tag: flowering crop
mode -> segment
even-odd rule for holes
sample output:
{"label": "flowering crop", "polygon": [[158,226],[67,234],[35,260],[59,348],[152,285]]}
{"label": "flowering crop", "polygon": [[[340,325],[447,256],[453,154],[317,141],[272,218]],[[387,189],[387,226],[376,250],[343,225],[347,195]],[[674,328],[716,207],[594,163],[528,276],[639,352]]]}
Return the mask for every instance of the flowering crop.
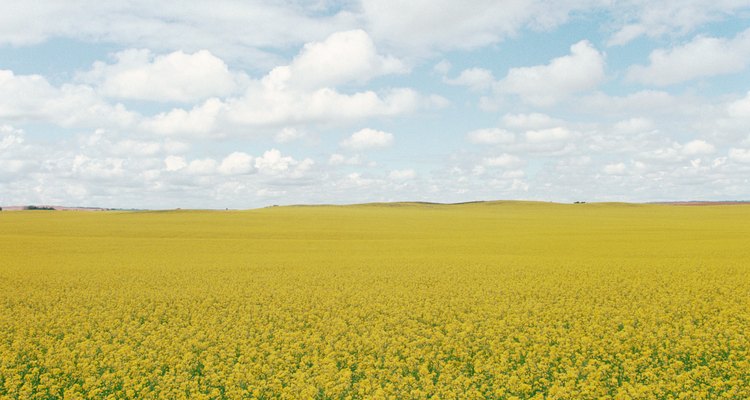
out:
{"label": "flowering crop", "polygon": [[750,399],[750,206],[685,207],[658,205],[594,204],[571,205],[501,202],[446,206],[405,204],[334,207],[283,207],[237,212],[1,212],[0,226],[0,397],[26,399],[73,398],[285,398],[389,398],[592,399],[597,398]]}

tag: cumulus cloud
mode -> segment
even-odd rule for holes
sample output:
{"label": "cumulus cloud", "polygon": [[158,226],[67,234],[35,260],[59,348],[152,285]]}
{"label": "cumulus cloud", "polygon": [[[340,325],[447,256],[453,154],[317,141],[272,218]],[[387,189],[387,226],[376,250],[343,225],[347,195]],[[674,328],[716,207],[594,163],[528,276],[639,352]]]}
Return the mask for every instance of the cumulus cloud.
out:
{"label": "cumulus cloud", "polygon": [[28,122],[47,122],[56,124],[66,127],[100,127],[104,126],[129,127],[139,118],[138,114],[129,111],[121,104],[112,105],[102,100],[92,88],[86,85],[79,85],[67,84],[57,87],[49,83],[46,78],[39,75],[17,75],[11,70],[0,70],[0,118],[11,121]]}
{"label": "cumulus cloud", "polygon": [[320,15],[310,8],[291,3],[235,2],[177,4],[162,4],[158,7],[144,0],[138,0],[122,4],[91,1],[85,1],[76,7],[70,7],[51,0],[41,0],[31,7],[9,5],[0,17],[0,42],[17,46],[39,43],[55,36],[85,41],[114,43],[128,47],[146,48],[167,52],[179,49],[190,52],[206,49],[223,58],[239,61],[254,66],[267,66],[279,59],[269,48],[288,48],[312,39],[320,39],[333,32],[348,29],[354,25],[356,16],[347,10],[332,14]]}
{"label": "cumulus cloud", "polygon": [[[309,42],[289,64],[275,68],[260,79],[250,79],[243,74],[231,71],[223,61],[207,51],[197,51],[191,54],[179,51],[158,56],[146,50],[128,50],[115,54],[115,63],[96,62],[93,69],[80,75],[77,84],[66,84],[56,88],[40,75],[16,75],[11,71],[0,70],[0,118],[10,121],[29,122],[48,122],[66,127],[81,127],[133,129],[167,135],[214,136],[247,135],[247,127],[258,128],[265,132],[286,128],[286,134],[277,136],[281,141],[293,139],[292,130],[311,124],[342,124],[373,117],[407,114],[422,109],[446,107],[447,100],[438,96],[425,96],[409,88],[389,88],[378,91],[366,90],[344,93],[334,86],[365,82],[379,75],[406,72],[407,68],[396,58],[379,54],[369,36],[362,29],[335,33],[322,42]],[[110,104],[104,97],[190,103],[194,105],[189,108],[178,107],[146,117],[130,111],[121,104]],[[241,94],[233,95],[241,88],[245,91]]]}
{"label": "cumulus cloud", "polygon": [[715,152],[715,146],[703,140],[693,140],[683,145],[682,150],[683,154],[690,156],[710,154]]}
{"label": "cumulus cloud", "polygon": [[534,143],[540,143],[553,142],[565,140],[571,138],[571,132],[567,128],[561,127],[556,127],[554,128],[545,129],[537,130],[530,130],[525,132],[525,137],[527,142]]}
{"label": "cumulus cloud", "polygon": [[[18,179],[18,175],[28,171],[38,164],[35,157],[35,151],[25,144],[25,132],[22,130],[6,124],[7,125],[0,125],[0,181],[7,185],[7,181]],[[2,193],[0,193],[0,199],[2,199]]]}
{"label": "cumulus cloud", "polygon": [[169,155],[164,160],[165,169],[168,171],[178,171],[187,167],[187,163],[185,159],[181,156]]}
{"label": "cumulus cloud", "polygon": [[[189,110],[178,108],[159,114],[141,123],[144,129],[163,134],[208,135],[226,136],[228,132],[241,132],[243,127],[254,127],[266,129],[296,129],[307,124],[322,124],[343,123],[380,116],[392,116],[411,113],[421,109],[440,108],[446,106],[447,100],[438,96],[425,96],[410,88],[390,88],[377,92],[368,90],[344,93],[335,86],[364,82],[379,75],[405,72],[405,66],[395,58],[378,54],[372,41],[363,30],[334,33],[324,41],[308,43],[290,64],[277,67],[260,79],[248,81],[246,91],[242,95],[223,99],[211,98]],[[281,135],[282,140],[291,136]]]}
{"label": "cumulus cloud", "polygon": [[622,162],[618,163],[608,164],[604,166],[604,172],[609,175],[621,175],[626,172],[627,166],[623,163]]}
{"label": "cumulus cloud", "polygon": [[497,83],[497,90],[502,93],[516,94],[524,101],[530,104],[538,106],[549,106],[572,94],[589,90],[595,88],[604,78],[604,56],[594,48],[590,42],[583,40],[570,47],[571,54],[553,59],[549,64],[529,67],[510,68],[505,78]]}
{"label": "cumulus cloud", "polygon": [[655,128],[653,121],[647,118],[637,117],[633,117],[627,119],[616,122],[613,127],[613,131],[620,134],[635,134],[650,131]]}
{"label": "cumulus cloud", "polygon": [[328,160],[328,164],[333,166],[346,165],[359,165],[363,164],[364,160],[363,160],[362,156],[358,155],[348,156],[341,154],[335,153],[330,156]]}
{"label": "cumulus cloud", "polygon": [[731,148],[729,151],[729,158],[732,160],[743,163],[750,163],[750,149],[736,148]]}
{"label": "cumulus cloud", "polygon": [[620,96],[609,95],[599,92],[589,95],[582,96],[575,105],[581,109],[593,114],[619,116],[645,115],[649,116],[658,115],[674,115],[678,113],[683,113],[687,109],[693,110],[695,106],[695,100],[688,97],[679,97],[664,91],[658,90],[643,90]]}
{"label": "cumulus cloud", "polygon": [[487,128],[472,131],[467,134],[468,140],[473,143],[478,144],[488,144],[492,145],[497,144],[504,144],[513,143],[515,140],[515,134],[502,128]]}
{"label": "cumulus cloud", "polygon": [[216,160],[209,158],[203,159],[196,159],[189,162],[186,168],[187,172],[194,175],[213,175],[216,171],[217,164]]}
{"label": "cumulus cloud", "polygon": [[218,167],[218,171],[223,174],[230,175],[246,174],[254,172],[254,158],[243,152],[233,152],[224,158]]}
{"label": "cumulus cloud", "polygon": [[433,71],[439,74],[444,76],[452,69],[452,65],[448,60],[444,59],[436,63],[433,67]]}
{"label": "cumulus cloud", "polygon": [[352,150],[361,150],[383,148],[391,146],[394,140],[394,135],[390,133],[369,128],[365,128],[352,134],[351,136],[340,143],[342,147]]}
{"label": "cumulus cloud", "polygon": [[24,132],[11,126],[12,125],[0,125],[0,150],[6,150],[19,145],[23,143],[24,139]]}
{"label": "cumulus cloud", "polygon": [[636,0],[611,3],[610,12],[618,17],[620,24],[610,38],[608,44],[612,46],[624,45],[641,36],[656,37],[667,35],[681,35],[686,34],[703,25],[711,22],[720,21],[735,12],[748,8],[747,2],[740,0],[693,0],[688,2],[679,0],[665,0],[657,2],[645,2]]}
{"label": "cumulus cloud", "polygon": [[392,116],[414,112],[423,108],[430,108],[442,106],[441,99],[424,97],[412,89],[390,89],[381,94],[371,91],[365,91],[352,94],[345,94],[329,88],[324,88],[309,92],[292,91],[261,85],[248,91],[245,97],[230,100],[226,104],[227,109],[225,116],[228,122],[238,125],[261,126],[271,127],[289,124],[330,123],[359,120],[379,116]]}
{"label": "cumulus cloud", "polygon": [[661,86],[666,86],[703,77],[708,77],[737,72],[746,68],[750,62],[750,29],[739,34],[732,39],[698,36],[688,43],[669,49],[659,49],[652,51],[649,57],[649,66],[638,65],[630,67],[627,74],[629,80],[646,84]]}
{"label": "cumulus cloud", "polygon": [[180,108],[176,108],[166,112],[162,112],[152,117],[143,120],[140,125],[141,128],[147,131],[165,135],[195,135],[197,136],[210,134],[217,130],[217,120],[222,112],[226,111],[226,104],[219,99],[215,98],[207,99],[204,103],[195,106],[190,110],[185,110]]}
{"label": "cumulus cloud", "polygon": [[456,78],[450,79],[446,78],[445,82],[452,85],[457,85],[466,86],[476,91],[480,91],[489,89],[493,86],[495,79],[491,71],[483,68],[470,68],[462,71]]}
{"label": "cumulus cloud", "polygon": [[188,160],[184,156],[169,155],[163,159],[163,170],[175,174],[185,174],[189,176],[198,176],[209,177],[215,180],[220,179],[229,179],[259,173],[266,177],[296,178],[301,176],[313,167],[314,161],[308,158],[301,160],[283,154],[277,149],[266,150],[262,155],[256,157],[241,151],[232,152],[219,160],[212,158],[199,158]]}
{"label": "cumulus cloud", "polygon": [[727,105],[727,112],[730,117],[741,119],[750,119],[750,92],[748,92],[745,97],[732,102]]}
{"label": "cumulus cloud", "polygon": [[125,173],[125,159],[109,157],[103,158],[92,158],[82,154],[78,154],[73,158],[72,165],[72,174],[80,178],[93,181],[116,179],[122,177]]}
{"label": "cumulus cloud", "polygon": [[561,125],[562,121],[561,120],[542,113],[535,112],[533,113],[507,114],[503,116],[503,123],[509,127],[519,129],[537,129],[548,128]]}
{"label": "cumulus cloud", "polygon": [[363,16],[374,36],[389,46],[410,54],[425,55],[438,50],[469,49],[499,42],[527,27],[538,29],[550,29],[564,23],[572,10],[584,8],[582,3],[564,1],[551,3],[536,1],[497,2],[489,0],[474,1],[469,3],[446,0],[432,1],[423,0],[406,2],[391,0],[364,0],[361,5]]}
{"label": "cumulus cloud", "polygon": [[390,171],[389,175],[388,175],[391,180],[398,181],[402,181],[414,179],[416,176],[416,172],[412,169],[404,169],[400,170],[394,170]]}
{"label": "cumulus cloud", "polygon": [[298,177],[302,174],[310,169],[314,165],[314,161],[308,158],[303,160],[297,160],[290,156],[284,156],[278,149],[272,149],[264,152],[261,156],[255,158],[255,167],[260,173],[268,175],[280,175],[285,174],[291,177]]}
{"label": "cumulus cloud", "polygon": [[421,57],[445,50],[477,48],[501,42],[526,30],[549,30],[568,22],[571,14],[584,15],[591,13],[612,16],[609,28],[613,31],[609,45],[621,45],[641,36],[683,35],[707,23],[720,21],[735,12],[749,9],[745,0],[695,0],[689,1],[667,0],[656,3],[633,0],[610,2],[582,0],[548,2],[535,0],[500,2],[485,0],[474,1],[469,4],[447,0],[432,1],[422,0],[405,3],[394,0],[367,0],[351,2],[232,2],[177,4],[163,4],[157,7],[143,0],[132,1],[125,4],[87,1],[76,7],[66,7],[53,0],[40,0],[32,8],[9,4],[0,18],[0,43],[17,46],[39,43],[56,36],[84,41],[114,43],[121,46],[153,49],[164,52],[180,49],[189,53],[205,48],[224,59],[241,61],[249,65],[267,67],[279,60],[274,50],[287,49],[308,41],[321,39],[334,32],[366,27],[377,43],[405,55]]}
{"label": "cumulus cloud", "polygon": [[369,35],[364,30],[352,30],[334,33],[323,41],[307,43],[300,52],[288,66],[277,67],[269,73],[266,80],[273,81],[272,85],[287,85],[310,88],[333,87],[349,82],[364,83],[373,78],[382,75],[408,72],[407,67],[399,60],[391,56],[378,55],[375,45]]}
{"label": "cumulus cloud", "polygon": [[[537,107],[550,107],[575,94],[595,89],[605,78],[605,57],[587,39],[573,44],[570,48],[570,54],[552,59],[548,64],[523,67],[510,68],[504,78],[495,81],[491,71],[481,68],[472,68],[462,71],[456,78],[450,79],[444,78],[446,83],[467,86],[476,91],[491,89],[494,96],[483,96],[480,100],[480,108],[486,111],[496,111],[500,109],[505,96],[516,95],[525,103]],[[532,113],[528,115],[520,114],[518,124],[524,123],[523,119],[544,118],[544,114]]]}
{"label": "cumulus cloud", "polygon": [[275,141],[279,143],[288,143],[306,137],[307,133],[303,130],[291,127],[286,127],[277,132],[274,137]]}
{"label": "cumulus cloud", "polygon": [[190,145],[186,143],[169,139],[156,140],[136,137],[130,138],[123,138],[118,133],[104,129],[96,129],[92,134],[88,135],[79,136],[78,141],[79,148],[102,155],[131,158],[138,158],[142,159],[162,154],[177,154],[182,153],[188,150]]}
{"label": "cumulus cloud", "polygon": [[[590,199],[653,200],[660,196],[675,198],[700,191],[716,197],[747,198],[747,178],[750,174],[750,97],[741,86],[706,79],[707,91],[627,90],[627,81],[663,86],[747,69],[747,30],[732,37],[691,36],[705,22],[719,21],[738,9],[750,9],[746,1],[667,1],[656,4],[635,0],[617,2],[579,1],[443,2],[397,4],[387,1],[262,4],[258,2],[146,6],[139,0],[115,6],[93,2],[80,7],[64,7],[42,0],[32,8],[11,6],[0,18],[0,42],[23,46],[56,37],[69,37],[71,47],[100,42],[121,50],[63,84],[73,72],[60,67],[44,76],[0,70],[0,202],[58,203],[134,207],[183,206],[204,207],[257,207],[268,197],[279,203],[372,201],[405,198],[458,201],[486,198]],[[605,79],[605,53],[583,40],[535,65],[521,65],[502,72],[492,62],[489,54],[466,52],[516,37],[521,47],[527,30],[547,30],[566,22],[572,12],[583,17],[615,15],[603,29],[612,34],[610,46],[637,38],[663,36],[678,45],[654,51],[651,59],[623,74],[614,70],[612,85],[597,89]],[[353,131],[387,120],[387,126],[445,127],[445,139],[455,132],[455,114],[474,125],[464,131],[468,150],[433,146],[428,149],[399,149],[405,156],[434,157],[420,173],[389,164],[389,154],[365,151],[394,145],[393,134],[368,128],[376,135]],[[448,100],[421,90],[439,81],[475,90],[496,113],[482,116],[465,106],[463,89],[440,87],[460,102],[456,109],[406,120],[403,116],[448,106]],[[415,74],[427,73],[418,90],[404,86]],[[462,71],[466,59],[489,62]],[[250,150],[271,143],[281,147],[264,151]],[[314,139],[343,132],[341,140]],[[496,126],[476,124],[498,119]],[[432,151],[446,152],[438,159]]]}
{"label": "cumulus cloud", "polygon": [[223,60],[204,49],[191,54],[178,51],[163,55],[155,55],[149,50],[128,49],[114,54],[115,63],[96,62],[91,70],[78,76],[80,80],[94,86],[105,95],[111,97],[152,101],[191,102],[215,96],[227,96],[239,90],[247,79],[244,73],[231,72]]}
{"label": "cumulus cloud", "polygon": [[493,157],[485,158],[482,163],[486,166],[493,167],[510,168],[519,166],[523,161],[517,156],[509,154],[503,154]]}

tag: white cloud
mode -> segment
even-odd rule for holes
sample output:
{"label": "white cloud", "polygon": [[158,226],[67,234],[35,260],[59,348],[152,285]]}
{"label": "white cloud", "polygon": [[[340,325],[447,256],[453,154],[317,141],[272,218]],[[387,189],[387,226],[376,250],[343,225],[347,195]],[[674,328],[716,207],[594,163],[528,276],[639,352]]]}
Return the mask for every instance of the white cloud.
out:
{"label": "white cloud", "polygon": [[743,163],[750,163],[750,149],[734,148],[729,150],[729,157],[731,160]]}
{"label": "white cloud", "polygon": [[437,50],[468,49],[484,46],[501,41],[526,27],[538,29],[551,29],[566,21],[571,10],[580,8],[580,2],[559,1],[554,3],[535,1],[501,1],[483,0],[468,2],[459,2],[447,0],[424,0],[405,2],[394,0],[364,0],[361,5],[364,19],[373,35],[387,45],[398,49],[405,54],[424,55]]}
{"label": "white cloud", "polygon": [[402,181],[414,179],[416,176],[416,172],[412,169],[404,169],[402,170],[394,170],[390,171],[389,176],[390,179],[396,181]]}
{"label": "white cloud", "polygon": [[178,51],[163,55],[156,56],[148,50],[129,49],[114,54],[115,63],[96,62],[93,66],[92,70],[80,75],[79,79],[98,88],[104,95],[117,98],[156,101],[192,102],[215,96],[227,96],[238,90],[248,78],[242,73],[231,72],[225,62],[206,50],[201,50],[191,54]]}
{"label": "white cloud", "polygon": [[[190,110],[176,109],[155,116],[144,121],[141,125],[144,129],[165,135],[228,136],[242,136],[245,127],[257,127],[267,129],[287,125],[285,129],[302,129],[290,127],[288,125],[346,123],[372,117],[398,115],[413,112],[422,108],[443,107],[442,99],[425,97],[410,89],[392,89],[381,95],[371,91],[359,92],[351,95],[339,93],[335,90],[326,88],[310,92],[280,91],[266,87],[259,87],[257,92],[249,91],[246,96],[224,102],[218,99],[210,99]],[[291,136],[276,136],[282,139],[291,139]]]}
{"label": "white cloud", "polygon": [[[27,172],[34,169],[38,163],[35,156],[39,156],[39,154],[25,144],[25,134],[23,130],[15,128],[9,125],[0,125],[0,181],[6,191],[8,182],[15,180]],[[3,199],[2,190],[0,190],[0,202]]]}
{"label": "white cloud", "polygon": [[433,67],[433,71],[434,71],[439,74],[444,76],[445,75],[452,69],[452,65],[448,60],[444,59],[436,63]]}
{"label": "white cloud", "polygon": [[664,0],[657,2],[633,0],[612,3],[610,11],[622,24],[611,37],[608,44],[612,46],[623,45],[641,36],[656,37],[667,35],[681,35],[686,34],[707,23],[720,21],[740,10],[749,8],[746,0],[693,0],[689,1],[677,0]]}
{"label": "white cloud", "polygon": [[0,43],[23,45],[38,43],[53,37],[71,38],[82,41],[113,43],[128,47],[145,48],[167,52],[180,49],[190,52],[206,49],[225,59],[237,60],[256,67],[267,66],[279,58],[268,49],[288,48],[313,39],[320,39],[333,32],[348,29],[355,25],[356,17],[351,11],[323,15],[314,11],[310,6],[290,3],[244,2],[182,3],[164,3],[156,7],[150,2],[143,0],[121,3],[86,1],[73,8],[52,0],[40,0],[32,6],[7,4],[0,18]]}
{"label": "white cloud", "polygon": [[269,173],[271,174],[286,172],[295,162],[294,158],[289,156],[283,156],[279,150],[275,149],[267,150],[262,156],[256,158],[255,163],[255,168],[256,168],[263,173]]}
{"label": "white cloud", "polygon": [[537,130],[530,130],[525,132],[525,137],[528,143],[541,143],[561,141],[571,138],[572,134],[567,128],[561,127],[557,127],[553,128]]}
{"label": "white cloud", "polygon": [[382,95],[371,91],[358,92],[353,94],[343,94],[331,88],[318,89],[312,92],[303,92],[291,91],[265,86],[250,89],[245,97],[227,102],[226,118],[231,122],[239,125],[262,126],[271,126],[312,123],[326,123],[358,120],[378,116],[389,116],[410,113],[422,108],[430,108],[440,106],[440,99],[423,97],[412,89],[392,89],[385,91]]}
{"label": "white cloud", "polygon": [[294,87],[310,88],[333,87],[349,82],[364,83],[373,78],[382,75],[407,72],[406,66],[399,60],[391,56],[385,56],[378,54],[375,45],[369,35],[364,30],[351,30],[332,34],[322,42],[312,42],[306,44],[290,65],[276,68],[270,72],[266,78],[273,85],[290,85]]}
{"label": "white cloud", "polygon": [[103,156],[111,156],[129,159],[145,159],[166,154],[177,154],[185,152],[189,149],[189,145],[185,143],[171,140],[156,140],[139,138],[135,135],[131,138],[124,138],[115,131],[111,131],[104,129],[97,129],[91,134],[78,136],[78,147],[90,154],[96,153],[100,159]]}
{"label": "white cloud", "polygon": [[638,117],[633,117],[625,120],[618,121],[613,127],[613,131],[619,134],[634,134],[651,131],[655,128],[654,123],[650,119]]}
{"label": "white cloud", "polygon": [[53,86],[43,77],[39,75],[17,75],[8,70],[0,70],[0,118],[13,121],[30,122],[49,122],[66,127],[99,127],[104,126],[127,127],[132,125],[137,120],[138,115],[128,111],[121,104],[111,105],[102,100],[91,87],[84,85],[77,85],[67,84],[57,87]]}
{"label": "white cloud", "polygon": [[0,125],[0,150],[7,150],[11,148],[19,145],[24,142],[24,132],[9,125]]}
{"label": "white cloud", "polygon": [[218,168],[218,171],[223,174],[230,175],[246,174],[254,172],[254,168],[253,157],[243,152],[233,152],[224,158]]}
{"label": "white cloud", "polygon": [[77,154],[72,161],[72,173],[79,178],[90,180],[101,180],[116,179],[125,175],[125,159],[107,157],[102,159],[92,158],[82,154]]}
{"label": "white cloud", "polygon": [[481,129],[469,132],[467,135],[469,142],[477,144],[506,144],[515,142],[515,137],[514,133],[508,131],[500,128],[488,128],[486,129]]}
{"label": "white cloud", "polygon": [[503,116],[503,121],[506,126],[518,129],[539,129],[548,128],[560,125],[562,121],[558,119],[542,113],[522,113],[518,114],[507,114]]}
{"label": "white cloud", "polygon": [[581,109],[585,109],[590,113],[595,113],[601,115],[613,115],[631,117],[633,115],[650,115],[662,114],[675,115],[677,112],[681,113],[687,108],[693,107],[694,103],[693,99],[674,96],[664,91],[654,90],[644,90],[621,96],[610,96],[600,92],[590,95],[583,96],[575,105]]}
{"label": "white cloud", "polygon": [[165,135],[206,135],[215,131],[217,126],[217,120],[221,112],[225,111],[227,105],[220,100],[215,98],[211,98],[187,111],[183,109],[177,108],[167,112],[163,112],[143,121],[140,126],[145,130]]}
{"label": "white cloud", "polygon": [[183,169],[188,166],[186,161],[183,157],[171,155],[164,158],[164,164],[167,171],[178,171]]}
{"label": "white cloud", "polygon": [[639,153],[638,157],[654,162],[663,163],[673,163],[681,161],[685,158],[681,152],[681,146],[675,142],[669,147],[665,147],[652,149]]}
{"label": "white cloud", "polygon": [[[364,82],[378,75],[405,72],[403,64],[391,57],[382,56],[377,53],[372,42],[365,32],[359,30],[334,34],[324,41],[308,43],[290,64],[277,67],[260,79],[249,81],[243,95],[222,100],[213,98],[188,110],[179,108],[163,113],[143,122],[144,129],[163,134],[209,135],[214,134],[221,136],[243,132],[243,128],[253,127],[276,131],[280,129],[301,129],[301,125],[343,123],[380,116],[392,116],[411,113],[421,109],[441,108],[447,106],[447,100],[438,96],[424,96],[410,88],[390,88],[377,92],[370,90],[349,93],[345,93],[333,86]],[[277,136],[283,140],[292,136]]]}
{"label": "white cloud", "polygon": [[495,157],[491,157],[483,159],[483,165],[491,167],[512,168],[522,164],[522,160],[517,156],[505,153]]}
{"label": "white cloud", "polygon": [[743,119],[750,119],[750,92],[748,92],[745,97],[735,101],[731,102],[727,107],[727,111],[729,115],[734,118]]}
{"label": "white cloud", "polygon": [[194,175],[211,175],[216,172],[217,164],[216,160],[209,158],[203,159],[196,159],[191,161],[187,166],[187,172]]}
{"label": "white cloud", "polygon": [[466,86],[476,91],[480,91],[489,89],[493,86],[495,79],[491,71],[483,68],[471,68],[462,71],[456,78],[450,79],[445,78],[445,82],[452,85],[457,85]]}
{"label": "white cloud", "polygon": [[571,54],[553,59],[549,64],[529,67],[511,68],[505,78],[497,83],[497,90],[502,93],[517,94],[523,101],[536,106],[547,106],[552,105],[572,94],[589,90],[595,88],[604,78],[604,56],[595,49],[589,42],[584,40],[575,44],[570,47]]}
{"label": "white cloud", "polygon": [[185,142],[175,140],[167,139],[162,142],[161,146],[164,152],[168,154],[172,154],[183,153],[190,149],[190,144]]}
{"label": "white cloud", "polygon": [[708,77],[737,72],[746,68],[750,62],[750,29],[738,34],[735,38],[731,39],[697,36],[689,43],[666,50],[662,49],[654,50],[649,56],[650,63],[646,66],[638,65],[630,67],[627,74],[627,78],[632,81],[659,86],[665,86],[703,77]]}
{"label": "white cloud", "polygon": [[290,156],[283,156],[279,150],[275,149],[267,150],[262,156],[255,158],[255,168],[262,174],[275,176],[283,175],[289,178],[299,178],[312,168],[314,164],[313,160],[308,158],[301,160],[297,160]]}
{"label": "white cloud", "polygon": [[375,39],[376,43],[405,55],[420,57],[444,50],[481,48],[515,36],[526,30],[550,30],[568,21],[571,15],[610,15],[608,28],[614,31],[609,44],[624,44],[642,35],[653,37],[685,34],[704,24],[721,20],[748,7],[747,0],[666,0],[655,2],[628,0],[613,2],[586,0],[562,0],[558,1],[520,0],[501,1],[478,0],[468,3],[448,0],[400,2],[395,0],[263,2],[259,1],[161,4],[157,7],[144,0],[119,3],[86,1],[77,7],[68,7],[54,0],[39,0],[31,7],[8,3],[0,17],[0,43],[17,46],[38,43],[53,37],[73,38],[80,41],[112,43],[125,47],[148,48],[161,52],[179,50],[190,52],[206,49],[226,60],[238,60],[255,67],[267,68],[279,59],[275,51],[288,49],[311,40],[319,40],[334,32],[364,27]]}
{"label": "white cloud", "polygon": [[266,188],[261,188],[263,189],[258,189],[255,194],[259,197],[266,198],[279,198],[287,194],[287,191],[283,190],[278,190]]}
{"label": "white cloud", "polygon": [[517,170],[512,170],[504,171],[501,176],[502,178],[507,179],[514,179],[514,180],[522,178],[526,175],[524,171],[520,169],[515,169]]}
{"label": "white cloud", "polygon": [[627,168],[625,164],[621,162],[619,163],[609,164],[604,167],[604,172],[609,175],[621,175],[625,173]]}
{"label": "white cloud", "polygon": [[300,129],[290,127],[286,127],[281,130],[274,136],[274,140],[279,143],[288,143],[303,138],[307,136],[306,132],[305,132]]}
{"label": "white cloud", "polygon": [[356,155],[349,157],[336,153],[335,153],[330,156],[328,160],[328,164],[333,166],[344,165],[361,165],[364,161],[360,155]]}
{"label": "white cloud", "polygon": [[[330,85],[364,82],[378,75],[405,72],[405,66],[395,58],[378,54],[371,39],[363,30],[335,33],[322,42],[310,42],[289,65],[277,67],[261,79],[253,80],[229,70],[224,62],[207,51],[198,51],[192,54],[177,52],[155,57],[148,51],[130,50],[118,53],[115,64],[97,63],[93,70],[79,76],[79,82],[88,82],[97,87],[86,84],[65,84],[56,88],[40,75],[16,75],[11,71],[0,70],[0,117],[10,122],[49,122],[63,127],[112,128],[150,132],[167,135],[210,136],[216,137],[253,135],[286,128],[285,135],[278,135],[279,141],[292,140],[291,129],[300,131],[303,125],[319,124],[323,125],[344,124],[373,117],[402,115],[425,109],[446,107],[447,100],[439,96],[426,96],[408,88],[387,88],[380,91],[365,90],[346,93]],[[122,104],[111,104],[102,98],[104,94],[123,98],[194,102],[213,96],[189,108],[176,108],[145,117],[127,110]],[[240,87],[247,87],[241,96],[229,96]]]}
{"label": "white cloud", "polygon": [[[570,52],[544,56],[547,62],[513,69],[506,75],[495,68],[513,61],[512,58],[493,65],[492,56],[507,57],[504,47],[481,48],[510,38],[525,47],[528,30],[547,29],[567,20],[570,10],[595,23],[624,9],[602,29],[617,32],[612,42],[664,35],[661,43],[678,43],[662,49],[666,61],[685,60],[676,73],[666,79],[693,79],[720,73],[742,57],[746,32],[732,38],[693,37],[691,32],[704,21],[720,21],[744,0],[624,2],[566,0],[554,3],[532,0],[469,3],[420,1],[388,9],[388,2],[223,3],[146,6],[141,0],[115,6],[62,7],[44,0],[0,16],[0,42],[17,45],[51,37],[74,37],[63,42],[76,50],[95,50],[85,43],[106,43],[113,48],[127,50],[94,65],[93,69],[64,84],[77,61],[39,69],[45,76],[0,71],[0,202],[90,202],[98,206],[248,207],[264,205],[256,196],[281,196],[277,203],[350,202],[409,198],[459,201],[499,197],[649,200],[698,194],[725,198],[747,198],[750,176],[750,96],[742,85],[701,83],[706,89],[671,94],[669,91],[645,90],[628,94],[619,70],[600,92],[586,93],[604,81],[605,55],[588,42],[578,42]],[[479,145],[438,158],[429,149],[450,152],[453,144],[407,148],[398,151],[409,157],[434,157],[412,181],[410,171],[377,157],[379,169],[365,156],[367,148],[392,145],[393,135],[386,142],[346,139],[336,151],[337,141],[316,140],[319,134],[350,132],[366,126],[423,126],[427,131],[444,125],[447,136],[459,123],[457,115],[477,126],[491,127],[466,133],[466,141]],[[484,116],[466,112],[469,105],[460,95],[455,98],[461,103],[446,113],[401,117],[445,106],[448,100],[399,86],[416,78],[421,88],[436,82],[464,85],[483,93],[496,112]],[[281,147],[256,154],[246,149],[274,140]],[[130,110],[116,101],[148,97],[162,102],[126,101]],[[466,60],[481,60],[489,63],[464,70]],[[743,18],[738,14],[724,27],[733,30]],[[479,120],[501,119],[497,125],[476,125]],[[25,29],[15,20],[36,21]],[[452,97],[461,91],[442,86]],[[414,75],[392,77],[415,68]],[[644,60],[643,69],[658,65]],[[681,53],[704,54],[693,59]]]}
{"label": "white cloud", "polygon": [[124,139],[113,144],[112,150],[115,154],[137,156],[143,157],[146,156],[151,156],[160,153],[162,150],[162,146],[160,143],[152,141],[142,141],[130,139]]}
{"label": "white cloud", "polygon": [[365,128],[352,134],[351,136],[340,143],[342,147],[352,150],[361,150],[383,148],[391,146],[394,140],[393,134],[368,128]]}
{"label": "white cloud", "polygon": [[690,156],[697,155],[701,155],[710,154],[715,152],[715,146],[703,140],[693,140],[683,145],[682,150],[683,154]]}

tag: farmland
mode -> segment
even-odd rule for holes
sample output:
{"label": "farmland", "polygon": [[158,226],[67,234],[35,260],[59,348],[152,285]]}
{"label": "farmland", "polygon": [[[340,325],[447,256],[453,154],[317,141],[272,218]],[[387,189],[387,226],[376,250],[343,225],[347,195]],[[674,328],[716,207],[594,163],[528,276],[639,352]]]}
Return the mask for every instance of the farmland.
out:
{"label": "farmland", "polygon": [[457,205],[408,204],[278,207],[245,211],[94,212],[58,211],[0,212],[0,398],[332,398],[620,398],[750,398],[750,205],[684,207],[668,205],[600,204],[569,205],[525,202],[493,202]]}

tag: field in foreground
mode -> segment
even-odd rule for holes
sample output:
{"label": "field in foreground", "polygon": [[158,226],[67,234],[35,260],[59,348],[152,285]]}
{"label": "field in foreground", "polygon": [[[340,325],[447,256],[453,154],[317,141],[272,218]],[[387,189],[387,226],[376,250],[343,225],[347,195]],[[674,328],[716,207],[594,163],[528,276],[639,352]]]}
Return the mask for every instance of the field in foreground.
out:
{"label": "field in foreground", "polygon": [[750,205],[689,207],[661,205],[594,204],[568,205],[504,202],[445,206],[399,204],[340,207],[282,207],[239,212],[0,212],[0,397],[19,398],[380,398],[689,398],[750,398]]}

